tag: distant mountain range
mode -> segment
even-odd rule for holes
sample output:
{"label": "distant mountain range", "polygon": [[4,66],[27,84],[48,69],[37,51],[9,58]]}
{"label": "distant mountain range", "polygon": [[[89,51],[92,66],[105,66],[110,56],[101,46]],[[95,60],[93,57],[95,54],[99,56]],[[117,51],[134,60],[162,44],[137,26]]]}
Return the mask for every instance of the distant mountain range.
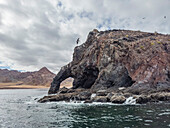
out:
{"label": "distant mountain range", "polygon": [[50,71],[45,67],[41,68],[39,71],[29,72],[20,72],[16,70],[0,69],[0,82],[2,83],[19,82],[22,84],[33,85],[37,85],[50,86],[50,84],[55,76],[55,74]]}

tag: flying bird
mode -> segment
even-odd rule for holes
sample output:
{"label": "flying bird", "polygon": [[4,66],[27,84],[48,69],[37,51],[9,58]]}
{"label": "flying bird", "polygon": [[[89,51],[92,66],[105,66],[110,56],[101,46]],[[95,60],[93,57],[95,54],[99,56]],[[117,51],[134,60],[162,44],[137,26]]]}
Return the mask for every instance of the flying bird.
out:
{"label": "flying bird", "polygon": [[145,19],[145,17],[144,17],[141,19]]}
{"label": "flying bird", "polygon": [[166,16],[163,17],[166,18]]}

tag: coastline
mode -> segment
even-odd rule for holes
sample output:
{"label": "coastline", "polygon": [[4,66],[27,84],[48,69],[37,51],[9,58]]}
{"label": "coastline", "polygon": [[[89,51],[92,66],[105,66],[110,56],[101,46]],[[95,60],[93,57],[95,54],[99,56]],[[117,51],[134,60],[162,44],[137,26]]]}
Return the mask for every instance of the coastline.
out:
{"label": "coastline", "polygon": [[[48,89],[50,87],[46,85],[30,85],[24,84],[21,82],[15,82],[13,83],[0,83],[0,90],[5,89],[38,89],[41,88],[39,89],[44,88]],[[71,88],[72,86],[72,84],[68,83],[70,84],[66,83],[68,84],[63,84],[62,83],[61,88],[64,87]]]}
{"label": "coastline", "polygon": [[132,104],[136,104],[155,103],[161,101],[169,102],[170,100],[170,92],[167,90],[163,90],[161,91],[157,90],[153,90],[149,92],[142,92],[142,90],[141,89],[140,93],[135,93],[130,91],[129,88],[125,88],[123,89],[121,88],[113,90],[109,89],[104,90],[100,90],[96,92],[93,92],[89,89],[79,88],[75,89],[71,88],[70,89],[63,87],[65,88],[60,88],[60,90],[56,93],[52,95],[47,95],[42,98],[41,98],[37,101],[40,103],[51,102],[55,102],[64,101],[69,102],[73,101],[75,102],[79,102],[83,101],[83,103],[93,103],[97,102],[108,103],[121,104],[125,104],[129,103]]}
{"label": "coastline", "polygon": [[0,90],[5,89],[33,89],[46,88],[50,88],[48,86],[38,85],[26,85],[18,82],[16,83],[0,83]]}

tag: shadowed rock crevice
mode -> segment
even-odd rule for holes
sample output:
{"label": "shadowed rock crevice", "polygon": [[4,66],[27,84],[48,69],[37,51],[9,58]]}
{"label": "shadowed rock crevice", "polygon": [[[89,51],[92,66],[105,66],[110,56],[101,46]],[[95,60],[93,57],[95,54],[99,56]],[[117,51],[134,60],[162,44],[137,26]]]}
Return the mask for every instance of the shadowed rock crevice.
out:
{"label": "shadowed rock crevice", "polygon": [[77,87],[87,88],[91,88],[91,87],[95,82],[98,76],[99,72],[98,68],[90,66],[89,66],[85,68],[81,76],[79,73],[77,77],[74,81],[73,84],[73,88],[79,88]]}
{"label": "shadowed rock crevice", "polygon": [[92,88],[93,91],[97,91],[101,89],[101,88],[103,89],[107,89],[113,87],[117,88],[120,87],[127,87],[131,86],[134,82],[130,76],[129,75],[128,71],[125,67],[121,65],[117,65],[109,64],[106,68],[101,71],[93,87]]}

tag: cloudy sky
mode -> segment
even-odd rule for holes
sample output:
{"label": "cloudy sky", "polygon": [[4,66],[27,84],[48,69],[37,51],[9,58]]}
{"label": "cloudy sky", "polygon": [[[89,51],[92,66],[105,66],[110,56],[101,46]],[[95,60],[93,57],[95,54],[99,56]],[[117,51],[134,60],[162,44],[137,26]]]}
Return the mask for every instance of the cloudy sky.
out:
{"label": "cloudy sky", "polygon": [[76,40],[79,36],[82,44],[86,39],[88,32],[96,28],[99,30],[114,29],[125,29],[138,30],[150,32],[170,33],[170,0],[0,0],[0,68],[5,68],[18,70],[23,71],[32,71],[37,70],[44,66],[48,67],[53,72],[57,73],[60,68],[61,67],[71,61],[72,57],[73,50],[76,45]]}

